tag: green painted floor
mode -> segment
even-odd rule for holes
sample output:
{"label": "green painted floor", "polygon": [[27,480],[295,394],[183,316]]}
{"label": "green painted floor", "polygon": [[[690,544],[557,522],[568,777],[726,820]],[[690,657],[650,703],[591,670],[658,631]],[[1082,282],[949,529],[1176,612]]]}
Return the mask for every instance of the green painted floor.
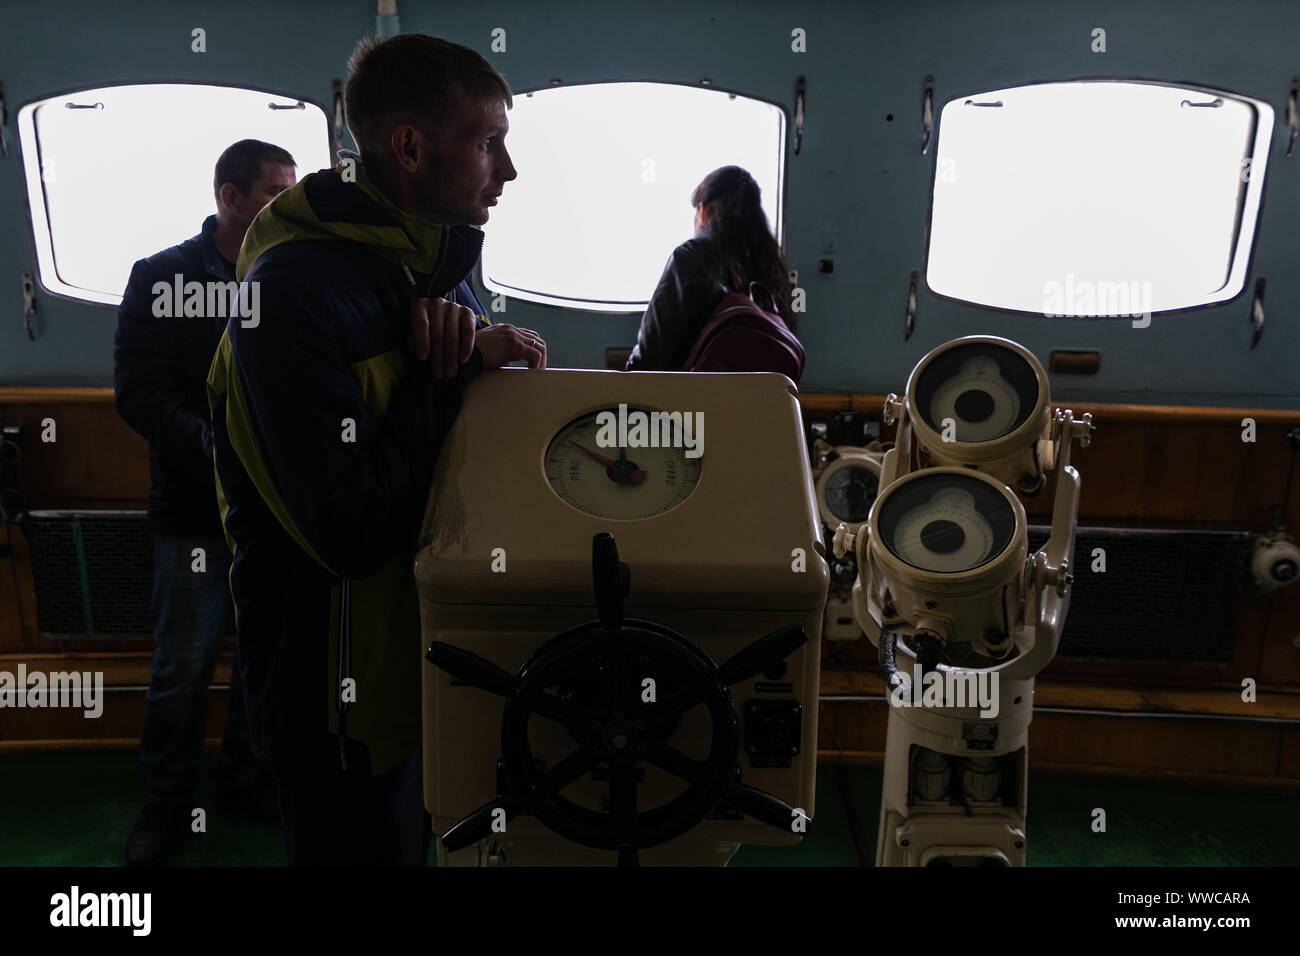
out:
{"label": "green painted floor", "polygon": [[[1030,866],[1293,866],[1300,862],[1300,828],[1295,826],[1296,794],[1290,793],[1035,774],[1030,777]],[[0,866],[115,866],[121,863],[124,843],[139,807],[138,755],[132,753],[60,754],[0,754]],[[881,780],[880,769],[822,765],[818,771],[816,825],[800,846],[792,848],[746,846],[733,858],[732,866],[855,866],[854,830],[868,862],[874,860]],[[209,801],[208,833],[192,836],[170,863],[189,866],[282,866],[284,855],[279,830],[223,816]],[[1092,811],[1106,809],[1107,833],[1091,832]],[[211,798],[206,773],[200,799]]]}

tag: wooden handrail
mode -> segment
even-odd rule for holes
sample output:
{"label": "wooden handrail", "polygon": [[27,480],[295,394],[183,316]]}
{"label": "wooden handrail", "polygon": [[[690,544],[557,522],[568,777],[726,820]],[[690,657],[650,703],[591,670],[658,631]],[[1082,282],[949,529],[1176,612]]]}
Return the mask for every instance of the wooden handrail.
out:
{"label": "wooden handrail", "polygon": [[0,404],[58,404],[62,403],[103,404],[113,404],[115,400],[115,393],[113,388],[64,387],[49,388],[41,387],[22,387],[2,386],[0,390]]}
{"label": "wooden handrail", "polygon": [[[1225,408],[1206,406],[1183,406],[1116,404],[1054,400],[1051,405],[1071,408],[1077,413],[1089,412],[1108,421],[1166,421],[1239,424],[1243,417],[1253,417],[1258,424],[1300,425],[1300,410],[1273,409]],[[111,404],[116,400],[113,388],[69,387],[24,387],[0,386],[0,404],[49,404],[62,403]],[[801,406],[808,412],[830,414],[843,410],[864,411],[878,415],[885,400],[885,395],[848,393],[809,393],[798,396]]]}

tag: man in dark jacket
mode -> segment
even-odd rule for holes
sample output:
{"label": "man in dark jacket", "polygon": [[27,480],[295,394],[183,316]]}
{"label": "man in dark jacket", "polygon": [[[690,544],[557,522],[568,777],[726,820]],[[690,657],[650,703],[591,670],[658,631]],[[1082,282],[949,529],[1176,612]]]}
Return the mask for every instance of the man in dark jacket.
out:
{"label": "man in dark jacket", "polygon": [[345,96],[347,121],[361,154],[342,153],[337,167],[312,174],[274,200],[252,224],[236,268],[260,314],[228,323],[208,377],[219,498],[234,557],[231,575],[253,748],[279,776],[288,861],[292,864],[425,863],[431,835],[420,780],[420,622],[412,567],[417,533],[439,448],[459,409],[464,388],[476,372],[521,360],[544,368],[546,346],[534,332],[490,324],[466,280],[481,249],[489,209],[516,174],[504,145],[510,94],[504,79],[474,51],[427,36],[403,34],[380,43],[364,40],[352,56]]}
{"label": "man in dark jacket", "polygon": [[[128,864],[154,863],[185,830],[190,819],[208,707],[207,692],[224,639],[230,601],[227,580],[230,556],[221,535],[212,468],[212,439],[205,383],[210,362],[231,310],[235,259],[250,222],[268,201],[295,181],[294,159],[282,148],[256,140],[242,140],[225,150],[215,166],[214,191],[219,211],[205,220],[199,235],[134,264],[120,310],[115,348],[116,405],[120,415],[149,442],[151,480],[149,519],[155,534],[153,608],[156,645],[140,740],[145,803],[127,842]],[[244,786],[255,789],[237,674],[232,682],[219,788]]]}

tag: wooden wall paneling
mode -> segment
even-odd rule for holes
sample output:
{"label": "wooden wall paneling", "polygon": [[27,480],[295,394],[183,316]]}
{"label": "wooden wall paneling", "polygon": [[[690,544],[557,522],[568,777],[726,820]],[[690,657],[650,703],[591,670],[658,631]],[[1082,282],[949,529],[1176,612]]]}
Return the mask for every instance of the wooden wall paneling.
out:
{"label": "wooden wall paneling", "polygon": [[[63,671],[103,673],[104,709],[100,718],[88,719],[76,708],[5,709],[0,726],[0,751],[43,749],[131,749],[138,747],[142,723],[145,693],[149,680],[151,653],[97,653],[80,654],[47,653],[41,654],[0,655],[0,669],[15,673],[20,662],[29,670],[47,673]],[[209,690],[209,721],[207,733],[209,743],[219,743],[225,727],[228,699],[228,688],[235,659],[234,647],[229,645],[217,662],[213,678],[214,688]]]}
{"label": "wooden wall paneling", "polygon": [[[1258,671],[1263,681],[1300,685],[1300,581],[1276,591],[1268,600],[1270,613],[1260,652]],[[1295,459],[1290,492],[1285,511],[1285,527],[1296,541],[1300,544],[1300,452],[1289,452]]]}
{"label": "wooden wall paneling", "polygon": [[[1099,716],[1037,711],[1030,726],[1029,757],[1031,780],[1034,773],[1061,773],[1190,782],[1232,786],[1300,790],[1300,729],[1293,725],[1221,720]],[[875,765],[882,764],[888,708],[884,702],[823,701],[819,709],[819,762]]]}
{"label": "wooden wall paneling", "polygon": [[[22,751],[74,751],[135,750],[139,748],[145,700],[144,690],[105,693],[104,710],[98,719],[87,719],[79,709],[67,708],[6,711],[6,718],[0,738],[0,753]],[[228,691],[224,688],[210,690],[205,746],[210,750],[219,748],[225,728],[228,710]]]}
{"label": "wooden wall paneling", "polygon": [[[20,474],[25,502],[29,509],[90,504],[100,507],[142,505],[147,502],[149,486],[148,445],[116,413],[112,389],[28,389],[0,388],[0,412],[6,424],[23,426],[21,444],[23,455]],[[56,430],[54,442],[42,442],[42,420],[53,418]]]}
{"label": "wooden wall paneling", "polygon": [[[1300,686],[1300,582],[1278,590],[1267,600],[1269,608],[1266,625],[1260,645],[1256,672],[1260,685]],[[1289,525],[1296,529],[1297,538],[1300,539],[1300,527]]]}
{"label": "wooden wall paneling", "polygon": [[13,554],[13,564],[15,576],[15,588],[18,602],[22,633],[21,646],[25,651],[34,652],[39,648],[41,641],[39,635],[36,598],[29,545],[20,527],[11,524],[8,528],[9,539]]}
{"label": "wooden wall paneling", "polygon": [[24,648],[23,616],[19,596],[18,570],[12,546],[10,526],[0,524],[0,654],[17,652]]}
{"label": "wooden wall paneling", "polygon": [[1300,779],[1300,726],[1291,725],[1283,728],[1279,758],[1279,774],[1284,777]]}
{"label": "wooden wall paneling", "polygon": [[1282,725],[1194,719],[1165,719],[1098,717],[1069,714],[1037,714],[1030,726],[1030,765],[1042,770],[1056,767],[1129,772],[1140,771],[1154,776],[1185,774],[1207,779],[1246,777],[1261,782],[1277,776],[1277,758]]}

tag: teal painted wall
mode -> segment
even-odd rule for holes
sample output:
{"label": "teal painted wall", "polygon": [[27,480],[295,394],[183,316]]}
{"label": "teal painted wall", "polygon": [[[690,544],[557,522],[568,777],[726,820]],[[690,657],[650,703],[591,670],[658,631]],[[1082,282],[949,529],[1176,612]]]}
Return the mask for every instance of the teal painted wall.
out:
{"label": "teal painted wall", "polygon": [[[902,389],[911,366],[930,348],[953,337],[982,331],[1022,341],[1044,361],[1053,349],[1098,349],[1104,358],[1096,377],[1052,376],[1053,399],[1300,408],[1300,153],[1286,160],[1285,100],[1300,35],[1300,5],[1292,1],[1168,3],[1094,0],[1045,3],[1026,0],[883,2],[602,2],[438,4],[405,0],[399,4],[402,30],[436,34],[475,48],[497,65],[515,89],[620,78],[697,83],[704,76],[714,84],[792,106],[795,77],[807,77],[806,127],[801,155],[787,157],[786,254],[809,298],[801,329],[808,355],[804,392],[883,392]],[[903,339],[908,273],[924,269],[925,230],[934,153],[919,154],[920,91],[925,74],[935,76],[935,106],[968,91],[1083,76],[1138,76],[1219,87],[1268,101],[1277,113],[1257,241],[1246,292],[1231,302],[1193,312],[1153,317],[1150,328],[1134,329],[1127,320],[1047,319],[969,307],[921,291],[914,336]],[[13,116],[24,103],[78,87],[124,82],[191,81],[262,87],[325,104],[357,38],[374,29],[374,4],[365,0],[281,0],[275,3],[156,2],[121,4],[45,0],[40,4],[0,1],[0,77],[7,98],[9,155],[0,166],[0,385],[111,384],[115,309],[67,301],[38,289],[41,335],[32,343],[23,332],[20,271],[36,267]],[[553,367],[602,367],[605,347],[632,345],[640,316],[581,313],[511,301],[505,320],[537,329],[547,338]],[[1250,292],[1258,275],[1267,276],[1266,323],[1260,345],[1251,351]],[[817,274],[824,230],[839,233],[834,275]],[[198,25],[207,29],[208,53],[190,53],[189,32]],[[790,30],[807,30],[808,53],[790,52]],[[508,30],[508,53],[491,53],[491,30]],[[1091,53],[1092,28],[1107,30],[1108,53]],[[158,202],[141,170],[141,203]]]}

